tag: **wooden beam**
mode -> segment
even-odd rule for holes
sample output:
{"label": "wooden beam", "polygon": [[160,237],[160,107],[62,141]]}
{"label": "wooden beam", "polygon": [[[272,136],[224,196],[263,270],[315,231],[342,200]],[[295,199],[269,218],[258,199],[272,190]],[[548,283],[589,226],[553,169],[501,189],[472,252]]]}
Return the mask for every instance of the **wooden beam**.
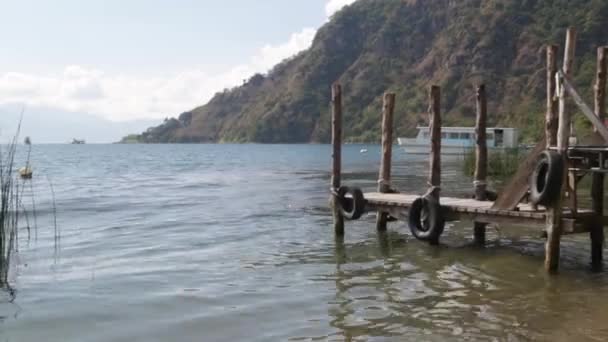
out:
{"label": "wooden beam", "polygon": [[475,132],[476,134],[476,159],[474,179],[475,196],[477,200],[484,201],[486,200],[487,180],[487,168],[488,156],[486,131],[487,123],[487,105],[485,85],[481,84],[477,89],[476,99],[477,107]]}
{"label": "wooden beam", "polygon": [[[546,230],[547,234],[547,240],[545,246],[545,269],[552,273],[557,272],[559,266],[560,248],[560,244],[563,226],[561,221],[564,193],[567,188],[568,176],[568,163],[564,163],[564,174],[562,184],[562,190],[560,195],[554,203],[547,208]],[[567,155],[567,151],[569,140],[569,131],[570,117],[566,107],[566,91],[564,87],[560,87],[557,141],[557,147],[560,154],[565,159]],[[572,68],[575,51],[576,31],[572,28],[567,29],[563,68],[563,72],[566,76],[571,72]]]}
{"label": "wooden beam", "polygon": [[441,184],[441,120],[440,103],[441,91],[439,86],[432,86],[430,90],[429,118],[430,124],[431,147],[430,160],[430,168],[429,183],[431,186],[439,188]]}
{"label": "wooden beam", "polygon": [[597,60],[596,81],[594,87],[594,97],[595,113],[598,118],[605,126],[604,122],[606,114],[606,92],[608,60],[608,46],[598,47],[597,54]]}
{"label": "wooden beam", "polygon": [[[584,101],[580,95],[576,90],[572,84],[567,73],[561,72],[557,72],[561,78],[562,88],[570,95],[581,111],[585,116],[593,125],[594,129],[596,129],[598,134],[603,138],[605,142],[608,142],[608,129],[600,119],[596,116],[594,112]],[[562,102],[560,99],[560,103]]]}
{"label": "wooden beam", "polygon": [[[565,154],[568,146],[570,115],[566,107],[566,90],[564,87],[560,87],[559,102],[558,110],[559,112],[558,116],[559,118],[557,140],[557,146],[560,152]],[[576,32],[573,28],[569,28],[567,31],[563,69],[559,72],[565,82],[566,81],[566,77],[570,75],[572,70],[574,55],[575,52]]]}
{"label": "wooden beam", "polygon": [[546,148],[545,136],[529,153],[525,160],[520,165],[514,175],[499,194],[497,199],[491,208],[498,209],[511,210],[515,209],[520,202],[527,194],[529,187],[529,178],[536,166],[539,156]]}
{"label": "wooden beam", "polygon": [[[594,103],[595,114],[602,124],[604,125],[605,120],[607,69],[608,65],[607,59],[608,47],[600,47],[597,51],[597,58],[596,79],[594,89]],[[591,262],[594,269],[601,268],[603,258],[604,236],[604,230],[603,225],[596,224],[591,227],[590,235],[591,247]],[[604,199],[605,177],[604,173],[593,173],[592,178],[591,194],[592,200],[592,211],[599,216],[603,216],[604,212]],[[603,167],[604,159],[601,154],[598,161],[600,169]],[[593,129],[597,132],[597,127]]]}
{"label": "wooden beam", "polygon": [[[537,228],[542,229],[547,227],[544,218],[532,217],[501,215],[494,213],[482,213],[457,211],[450,207],[444,207],[444,214],[447,221],[475,221],[490,224],[498,224],[507,226],[516,226],[528,228]],[[578,234],[590,232],[590,227],[604,225],[608,225],[608,218],[604,218],[593,216],[585,216],[577,218],[562,217],[561,221],[562,231],[562,235]],[[375,210],[387,212],[394,217],[406,221],[408,216],[408,212],[407,207],[391,205],[391,204],[368,203],[366,206],[366,211],[371,211]]]}
{"label": "wooden beam", "polygon": [[[487,103],[485,85],[481,84],[477,89],[476,98],[476,125],[475,129],[476,137],[476,159],[474,178],[474,188],[475,198],[480,201],[487,201],[487,165],[488,161],[487,138]],[[486,235],[486,228],[487,224],[480,222],[474,222],[474,240],[477,245],[485,245]]]}
{"label": "wooden beam", "polygon": [[[439,86],[431,86],[430,93],[430,104],[429,108],[430,122],[431,149],[430,158],[430,167],[429,184],[431,187],[427,195],[435,198],[439,202],[440,197],[441,175],[441,135],[442,127],[440,105],[441,90]],[[429,240],[429,244],[434,245],[439,245],[439,237]]]}
{"label": "wooden beam", "polygon": [[341,213],[337,197],[335,193],[341,184],[341,156],[342,134],[342,89],[340,84],[336,83],[332,85],[332,148],[333,146],[332,159],[331,188],[333,193],[330,200],[330,204],[332,209],[334,222],[334,231],[337,236],[344,236],[344,218]]}
{"label": "wooden beam", "polygon": [[[382,154],[378,185],[378,191],[381,193],[386,193],[390,191],[392,153],[393,139],[393,121],[395,101],[395,93],[385,93],[383,99],[382,124]],[[387,224],[388,214],[384,212],[378,212],[376,226],[379,231],[383,231],[387,229]]]}
{"label": "wooden beam", "polygon": [[557,62],[557,55],[558,45],[549,45],[546,49],[546,62],[547,80],[546,107],[545,130],[546,144],[547,148],[558,145],[557,144],[558,114],[558,104],[556,94],[556,84]]}

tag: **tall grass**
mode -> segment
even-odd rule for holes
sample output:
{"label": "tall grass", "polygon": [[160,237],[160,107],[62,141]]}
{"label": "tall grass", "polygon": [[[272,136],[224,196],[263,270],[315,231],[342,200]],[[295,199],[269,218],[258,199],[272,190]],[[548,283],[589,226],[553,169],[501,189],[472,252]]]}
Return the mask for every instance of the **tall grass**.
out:
{"label": "tall grass", "polygon": [[0,144],[0,288],[8,287],[8,275],[10,267],[11,257],[15,250],[18,232],[20,193],[15,170],[15,157],[17,150],[17,140],[19,129],[10,143],[4,147]]}
{"label": "tall grass", "polygon": [[[9,272],[11,268],[12,257],[18,250],[19,232],[21,220],[25,220],[25,227],[30,239],[30,221],[29,214],[32,213],[35,232],[37,232],[36,211],[34,188],[32,181],[21,176],[16,167],[16,158],[18,146],[18,139],[21,126],[20,120],[15,134],[10,142],[6,145],[0,144],[0,290],[7,290],[13,300],[16,292],[11,288],[9,281]],[[47,175],[52,196],[52,203],[55,231],[55,248],[57,248],[59,237],[56,214],[55,194],[50,180]],[[24,140],[27,147],[26,159],[24,160],[26,169],[30,168],[30,158],[32,150],[31,141],[29,137]],[[31,195],[31,210],[26,209],[24,201],[22,200]],[[29,195],[25,190],[29,186]]]}
{"label": "tall grass", "polygon": [[[509,148],[511,149],[494,150],[490,150],[488,154],[488,175],[503,179],[510,177],[516,172],[519,165],[524,158],[526,154],[524,150],[517,148]],[[465,154],[463,166],[463,172],[467,175],[473,176],[475,169],[475,150],[472,149]]]}

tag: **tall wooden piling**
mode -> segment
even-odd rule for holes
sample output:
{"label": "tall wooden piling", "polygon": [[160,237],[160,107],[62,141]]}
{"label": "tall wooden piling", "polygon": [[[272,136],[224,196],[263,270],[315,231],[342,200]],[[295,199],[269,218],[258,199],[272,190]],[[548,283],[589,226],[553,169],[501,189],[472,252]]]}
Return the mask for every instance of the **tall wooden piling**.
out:
{"label": "tall wooden piling", "polygon": [[[382,123],[382,153],[378,184],[378,191],[381,193],[385,193],[389,192],[391,188],[390,184],[391,178],[392,149],[393,143],[393,119],[395,100],[395,93],[385,93],[383,100]],[[388,214],[384,212],[378,212],[377,219],[377,229],[383,231],[387,229],[387,224]]]}
{"label": "tall wooden piling", "polygon": [[[608,47],[600,47],[597,51],[597,62],[596,79],[594,89],[594,94],[595,114],[603,124],[605,118],[607,69],[607,59]],[[597,268],[601,266],[603,255],[604,233],[603,225],[599,224],[595,224],[590,230],[592,268]],[[592,209],[597,215],[602,216],[604,212],[603,208],[604,204],[604,182],[605,178],[603,173],[593,173],[591,191],[592,205]],[[603,157],[601,153],[598,162],[600,164],[604,163]],[[604,165],[599,165],[601,167]]]}
{"label": "tall wooden piling", "polygon": [[557,72],[557,61],[558,45],[549,45],[546,49],[546,62],[547,92],[546,105],[547,107],[545,121],[545,128],[546,144],[547,148],[557,146],[558,115],[558,103],[556,95],[556,80],[555,76]]}
{"label": "tall wooden piling", "polygon": [[332,85],[332,145],[333,149],[332,154],[332,166],[331,183],[332,195],[330,200],[330,204],[333,212],[334,228],[336,236],[344,236],[344,218],[341,213],[336,193],[341,184],[341,156],[342,134],[342,89],[340,84],[336,83]]}
{"label": "tall wooden piling", "polygon": [[[481,84],[477,89],[476,100],[476,124],[475,128],[476,140],[476,153],[475,151],[476,160],[474,178],[474,184],[475,198],[480,201],[487,201],[487,162],[488,158],[487,141],[487,103],[485,85]],[[486,223],[474,222],[474,235],[475,243],[481,245],[485,245]]]}
{"label": "tall wooden piling", "polygon": [[485,85],[481,84],[477,89],[477,106],[475,133],[476,133],[476,160],[474,178],[475,198],[482,201],[486,201],[487,179],[487,160],[488,156],[486,126],[487,128],[487,102],[486,98]]}
{"label": "tall wooden piling", "polygon": [[438,195],[438,191],[441,184],[441,114],[440,109],[441,101],[440,103],[441,91],[439,86],[432,86],[430,90],[430,103],[429,107],[430,129],[431,144],[430,163],[429,185],[436,188],[434,195]]}
{"label": "tall wooden piling", "polygon": [[[557,271],[559,267],[560,247],[560,242],[563,228],[561,223],[562,211],[562,205],[565,191],[568,187],[568,163],[565,161],[561,194],[547,210],[547,223],[546,227],[547,233],[547,241],[545,247],[545,268],[552,273]],[[570,116],[566,106],[566,88],[560,85],[559,94],[557,144],[558,151],[565,160],[567,156],[567,151],[569,142],[570,126]],[[563,67],[563,71],[566,76],[570,75],[572,70],[575,48],[576,32],[572,27],[567,30]]]}
{"label": "tall wooden piling", "polygon": [[[547,77],[546,92],[547,96],[546,101],[545,130],[545,136],[546,148],[548,149],[557,145],[557,135],[559,118],[558,115],[558,103],[556,93],[556,83],[557,63],[558,45],[548,45],[546,48],[546,79]],[[537,210],[538,208],[537,204],[532,204],[533,209]]]}
{"label": "tall wooden piling", "polygon": [[[439,201],[440,194],[441,178],[441,127],[442,127],[440,106],[441,108],[441,91],[439,86],[431,86],[430,93],[430,103],[429,107],[431,147],[430,160],[430,165],[429,184],[431,188],[429,194]],[[432,245],[439,245],[439,240],[437,237],[428,241]]]}

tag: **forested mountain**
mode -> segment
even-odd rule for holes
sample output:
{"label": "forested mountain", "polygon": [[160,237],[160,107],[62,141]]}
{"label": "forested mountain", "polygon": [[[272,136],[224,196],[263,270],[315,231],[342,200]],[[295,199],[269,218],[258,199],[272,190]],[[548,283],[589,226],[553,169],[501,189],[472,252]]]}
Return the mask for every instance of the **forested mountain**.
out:
{"label": "forested mountain", "polygon": [[[427,88],[433,83],[442,86],[443,125],[472,125],[475,117],[475,84],[486,83],[489,101],[490,123],[520,127],[526,140],[533,140],[541,136],[545,97],[545,45],[549,43],[563,45],[566,27],[577,27],[578,37],[574,80],[586,97],[591,98],[597,46],[608,44],[608,0],[360,0],[335,14],[318,32],[311,47],[274,67],[267,75],[256,74],[241,86],[217,94],[206,104],[178,116],[131,139],[141,142],[233,142],[293,143],[329,141],[330,113],[330,86],[335,81],[342,82],[344,95],[344,134],[347,141],[379,141],[380,129],[381,94],[386,91],[396,92],[396,135],[413,134],[417,125],[426,122]],[[581,119],[576,124],[581,131],[586,123]]]}

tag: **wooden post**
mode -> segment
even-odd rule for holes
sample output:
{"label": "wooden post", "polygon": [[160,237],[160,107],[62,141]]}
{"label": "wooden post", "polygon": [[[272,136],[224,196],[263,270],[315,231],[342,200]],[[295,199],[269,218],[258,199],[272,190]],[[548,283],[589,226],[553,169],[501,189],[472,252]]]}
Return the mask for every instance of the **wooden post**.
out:
{"label": "wooden post", "polygon": [[477,112],[475,132],[476,134],[476,161],[474,177],[475,181],[475,196],[477,200],[484,201],[486,200],[486,192],[487,188],[486,184],[487,178],[487,158],[488,156],[486,134],[487,116],[487,102],[486,98],[485,85],[481,84],[477,90]]}
{"label": "wooden post", "polygon": [[[555,147],[557,144],[558,116],[558,103],[556,93],[557,54],[558,52],[558,45],[548,45],[546,48],[546,75],[547,79],[546,92],[546,104],[545,129],[545,136],[546,148]],[[532,210],[538,210],[538,206],[536,204],[532,204]]]}
{"label": "wooden post", "polygon": [[331,188],[333,193],[330,200],[330,204],[332,209],[334,222],[334,228],[336,236],[344,236],[344,218],[339,209],[338,200],[335,193],[341,184],[341,155],[342,133],[342,92],[341,85],[337,83],[332,85],[332,148],[333,146],[332,159]]}
{"label": "wooden post", "polygon": [[[430,167],[429,185],[433,187],[437,187],[437,191],[441,184],[441,125],[440,100],[441,92],[439,86],[432,86],[430,90],[430,101],[429,110],[431,142]],[[438,193],[433,194],[438,196]]]}
{"label": "wooden post", "polygon": [[546,51],[546,55],[547,87],[547,95],[546,104],[547,106],[545,128],[546,144],[547,148],[557,145],[558,115],[558,104],[555,92],[556,90],[556,81],[555,77],[557,72],[557,55],[558,45],[548,45]]}
{"label": "wooden post", "polygon": [[[595,114],[603,124],[605,117],[607,70],[607,59],[608,47],[600,47],[597,51],[597,67],[596,80],[594,88],[594,94]],[[595,269],[601,267],[603,257],[604,229],[602,224],[596,224],[590,228],[591,251],[592,267]],[[603,173],[593,173],[591,190],[592,204],[592,210],[599,216],[603,216],[604,212],[603,208],[604,204],[604,180],[605,178]],[[603,156],[599,156],[598,163],[604,164]],[[602,164],[597,166],[603,167]]]}
{"label": "wooden post", "polygon": [[[561,195],[557,199],[547,210],[547,241],[545,247],[545,268],[552,273],[557,271],[559,267],[560,243],[562,232],[562,226],[561,222],[562,212],[562,205],[565,191],[568,187],[568,164],[566,160],[564,164],[564,172]],[[569,131],[570,116],[566,108],[566,92],[565,87],[560,86],[559,107],[557,141],[557,147],[559,152],[563,158],[567,158],[567,153],[570,129]],[[563,69],[565,75],[569,75],[572,69],[575,47],[576,31],[570,27],[567,31]]]}
{"label": "wooden post", "polygon": [[[439,86],[431,86],[430,93],[430,103],[429,107],[431,147],[430,160],[430,169],[429,182],[430,188],[428,195],[433,196],[438,202],[440,197],[441,173],[441,132],[442,128],[440,106],[441,91]],[[439,239],[433,239],[428,242],[432,245],[439,245]]]}
{"label": "wooden post", "polygon": [[[395,93],[385,93],[383,100],[382,123],[382,151],[381,164],[378,183],[378,191],[381,193],[386,193],[390,191],[391,169],[393,138],[393,117],[395,101]],[[388,214],[384,212],[379,211],[377,217],[377,229],[383,231],[387,229],[387,224]]]}
{"label": "wooden post", "polygon": [[[487,102],[486,98],[485,85],[481,84],[477,89],[476,100],[476,106],[477,110],[475,131],[476,135],[476,160],[474,178],[474,188],[476,200],[483,201],[487,200],[487,159],[488,155],[487,146],[487,133],[486,129],[487,123]],[[474,222],[474,240],[477,245],[485,245],[486,228],[487,224],[479,222]]]}

